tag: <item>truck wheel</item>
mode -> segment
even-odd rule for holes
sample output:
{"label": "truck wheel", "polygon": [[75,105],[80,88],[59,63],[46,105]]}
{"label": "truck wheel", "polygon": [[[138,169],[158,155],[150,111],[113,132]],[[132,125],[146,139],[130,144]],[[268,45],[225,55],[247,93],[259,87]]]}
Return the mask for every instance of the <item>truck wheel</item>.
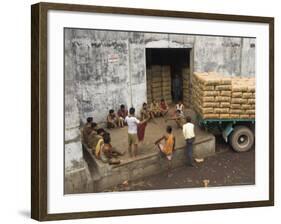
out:
{"label": "truck wheel", "polygon": [[234,129],[232,134],[230,138],[230,142],[233,149],[237,152],[245,152],[249,150],[250,150],[254,143],[254,135],[253,133],[248,127],[244,126],[236,126]]}

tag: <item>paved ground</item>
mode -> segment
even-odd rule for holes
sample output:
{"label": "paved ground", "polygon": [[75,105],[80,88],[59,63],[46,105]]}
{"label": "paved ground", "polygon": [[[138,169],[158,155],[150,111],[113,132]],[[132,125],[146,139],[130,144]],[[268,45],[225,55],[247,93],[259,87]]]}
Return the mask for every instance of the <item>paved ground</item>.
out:
{"label": "paved ground", "polygon": [[182,167],[172,170],[172,177],[167,177],[167,172],[145,178],[138,181],[130,182],[126,182],[113,188],[105,190],[108,191],[119,191],[142,190],[167,189],[177,188],[200,187],[204,187],[204,179],[209,181],[208,187],[219,186],[244,185],[255,184],[255,152],[253,148],[249,152],[241,153],[237,153],[231,150],[229,146],[223,142],[222,138],[217,138],[216,155],[208,158],[204,162],[196,164],[196,167]]}
{"label": "paved ground", "polygon": [[[171,120],[165,121],[165,119],[173,116],[175,110],[172,108],[169,112],[164,118],[162,117],[156,118],[148,122],[146,129],[144,141],[138,145],[138,155],[148,154],[150,152],[155,151],[155,146],[154,142],[165,134],[166,126],[171,125],[173,129],[173,133],[176,138],[176,148],[183,148],[185,145],[185,141],[182,133],[182,129],[177,126],[176,122]],[[128,142],[127,131],[128,127],[126,126],[123,128],[107,129],[111,136],[111,143],[119,152],[123,153],[128,151]],[[210,134],[202,130],[196,125],[195,127],[196,141],[201,141],[210,138]],[[193,118],[193,122],[196,122],[195,115],[194,111],[190,109],[185,109],[185,115],[189,115]],[[120,157],[121,161],[124,162],[131,160],[128,153],[126,153]]]}

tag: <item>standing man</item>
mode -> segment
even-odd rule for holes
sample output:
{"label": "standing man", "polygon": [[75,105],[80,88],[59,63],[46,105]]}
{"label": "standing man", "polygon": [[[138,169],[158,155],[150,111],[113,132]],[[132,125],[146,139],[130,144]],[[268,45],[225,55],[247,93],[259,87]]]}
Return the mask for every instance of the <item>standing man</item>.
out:
{"label": "standing man", "polygon": [[[168,162],[168,177],[171,177],[172,173],[171,174],[172,161],[172,157],[173,153],[175,150],[175,137],[172,133],[172,128],[171,126],[167,126],[166,129],[166,133],[154,143],[157,145],[160,153],[167,157]],[[165,140],[165,144],[161,143],[162,140]]]}
{"label": "standing man", "polygon": [[178,74],[180,73],[176,73],[172,81],[172,88],[173,98],[175,101],[179,101],[182,97],[182,77]]}
{"label": "standing man", "polygon": [[194,129],[194,125],[195,124],[191,123],[191,117],[187,116],[186,119],[186,121],[187,123],[183,125],[183,135],[185,139],[186,143],[185,153],[187,160],[187,161],[186,165],[189,166],[194,167],[192,155],[193,155],[193,143],[195,139]]}
{"label": "standing man", "polygon": [[136,157],[137,153],[138,143],[138,138],[137,134],[138,124],[141,124],[147,122],[148,119],[144,119],[144,120],[140,122],[135,116],[135,108],[131,107],[129,111],[129,115],[125,118],[125,122],[127,123],[128,127],[128,142],[129,146],[128,150],[131,157]]}

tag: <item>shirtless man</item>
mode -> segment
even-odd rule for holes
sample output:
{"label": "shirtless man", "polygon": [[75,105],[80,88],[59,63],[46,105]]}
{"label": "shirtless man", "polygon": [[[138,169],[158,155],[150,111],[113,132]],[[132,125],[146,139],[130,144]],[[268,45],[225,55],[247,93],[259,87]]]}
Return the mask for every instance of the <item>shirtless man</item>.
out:
{"label": "shirtless man", "polygon": [[168,113],[169,109],[169,107],[165,100],[163,99],[161,99],[159,107],[160,107],[160,112],[162,116],[164,116]]}
{"label": "shirtless man", "polygon": [[108,128],[124,127],[122,126],[124,126],[123,121],[124,120],[119,119],[119,118],[116,114],[112,108],[110,111],[109,109],[109,113],[107,117],[107,124]]}

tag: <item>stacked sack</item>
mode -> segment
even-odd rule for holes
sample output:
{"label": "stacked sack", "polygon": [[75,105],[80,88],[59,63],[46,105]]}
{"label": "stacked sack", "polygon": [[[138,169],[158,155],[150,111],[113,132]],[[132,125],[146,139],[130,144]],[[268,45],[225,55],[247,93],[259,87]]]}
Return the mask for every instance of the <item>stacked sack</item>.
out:
{"label": "stacked sack", "polygon": [[243,118],[254,118],[255,112],[255,83],[254,78],[233,78],[224,76],[216,73],[211,72],[209,73],[194,73],[192,81],[192,101],[195,109],[200,115],[203,119],[220,119]]}
{"label": "stacked sack", "polygon": [[192,99],[195,110],[200,114],[203,119],[216,118],[228,118],[229,114],[231,99],[231,79],[220,75],[215,73],[197,73],[195,72],[193,77],[192,84]]}
{"label": "stacked sack", "polygon": [[162,66],[162,98],[164,98],[169,105],[172,101],[171,88],[171,69],[169,65],[166,65]]}
{"label": "stacked sack", "polygon": [[147,101],[149,105],[152,101],[154,99],[159,102],[163,97],[169,105],[172,101],[171,90],[171,67],[168,65],[162,65],[164,66],[158,65],[152,65],[151,68],[147,68],[146,74],[147,78]]}
{"label": "stacked sack", "polygon": [[191,90],[190,85],[190,69],[186,67],[185,66],[182,70],[183,86],[183,101],[185,105],[190,105],[190,97],[191,93],[190,88]]}
{"label": "stacked sack", "polygon": [[162,96],[162,66],[158,65],[153,65],[151,69],[151,87],[152,99],[156,100],[157,101],[161,100]]}
{"label": "stacked sack", "polygon": [[255,118],[255,78],[250,77],[252,78],[233,78],[232,81],[232,97],[231,104],[230,117],[233,118]]}
{"label": "stacked sack", "polygon": [[147,68],[146,72],[147,84],[147,102],[149,105],[152,101],[152,92],[151,81],[152,83],[151,76],[151,68]]}

